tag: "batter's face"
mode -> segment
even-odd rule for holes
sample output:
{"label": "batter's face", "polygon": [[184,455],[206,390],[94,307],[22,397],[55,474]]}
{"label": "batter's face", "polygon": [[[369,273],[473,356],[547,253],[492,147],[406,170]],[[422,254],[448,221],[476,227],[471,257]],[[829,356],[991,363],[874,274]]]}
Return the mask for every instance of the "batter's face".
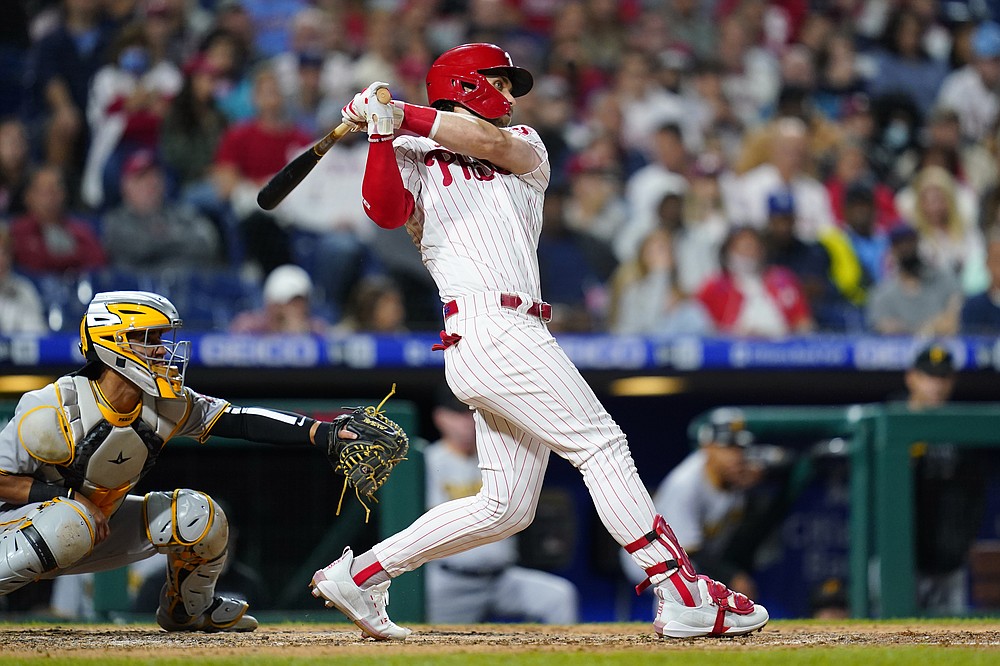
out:
{"label": "batter's face", "polygon": [[511,113],[505,115],[493,122],[502,127],[508,127],[512,120],[513,107],[517,104],[511,92],[512,88],[512,84],[509,78],[505,76],[495,76],[487,75],[486,78],[490,85],[500,92],[511,105],[512,108]]}

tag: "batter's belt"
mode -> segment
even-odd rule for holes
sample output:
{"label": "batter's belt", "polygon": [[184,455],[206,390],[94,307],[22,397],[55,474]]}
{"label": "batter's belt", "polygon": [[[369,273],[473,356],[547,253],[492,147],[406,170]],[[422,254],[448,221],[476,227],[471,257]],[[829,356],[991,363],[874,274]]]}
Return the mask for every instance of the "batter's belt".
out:
{"label": "batter's belt", "polygon": [[[526,309],[521,308],[527,301],[517,294],[507,293],[489,292],[484,294],[478,295],[471,298],[485,297],[488,301],[495,297],[497,304],[501,307],[516,310],[538,318],[547,323],[552,319],[552,306],[545,302],[532,300]],[[444,304],[442,312],[445,320],[460,312],[459,300],[452,300]]]}
{"label": "batter's belt", "polygon": [[507,567],[495,568],[469,568],[457,567],[444,563],[437,564],[441,570],[459,576],[471,578],[497,578],[506,571]]}

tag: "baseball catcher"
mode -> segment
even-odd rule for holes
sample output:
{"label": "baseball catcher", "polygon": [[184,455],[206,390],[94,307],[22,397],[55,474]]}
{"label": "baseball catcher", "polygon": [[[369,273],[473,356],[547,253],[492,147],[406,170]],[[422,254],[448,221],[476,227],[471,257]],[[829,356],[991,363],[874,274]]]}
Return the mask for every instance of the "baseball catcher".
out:
{"label": "baseball catcher", "polygon": [[0,432],[0,596],[40,579],[116,568],[162,552],[167,554],[167,573],[156,613],[157,623],[167,631],[253,631],[259,625],[243,600],[215,594],[216,582],[227,560],[228,520],[218,503],[203,492],[184,488],[138,495],[129,494],[156,461],[168,440],[182,435],[203,442],[213,435],[281,445],[316,445],[338,454],[338,464],[358,493],[368,498],[384,481],[391,468],[406,453],[406,434],[374,409],[359,410],[332,423],[296,414],[255,407],[244,408],[196,392],[184,385],[190,342],[175,340],[182,323],[174,304],[158,294],[136,291],[99,292],[88,306],[80,327],[81,349],[87,362],[83,368],[21,398],[12,419]]}
{"label": "baseball catcher", "polygon": [[[408,448],[408,437],[400,426],[383,414],[382,407],[395,391],[395,383],[390,392],[377,407],[356,407],[351,412],[336,418],[329,432],[327,446],[327,457],[335,472],[346,476],[340,503],[348,486],[353,487],[356,495],[366,510],[366,523],[371,512],[363,498],[374,501],[374,494],[386,481],[393,467],[405,458]],[[337,515],[342,505],[338,504]]]}

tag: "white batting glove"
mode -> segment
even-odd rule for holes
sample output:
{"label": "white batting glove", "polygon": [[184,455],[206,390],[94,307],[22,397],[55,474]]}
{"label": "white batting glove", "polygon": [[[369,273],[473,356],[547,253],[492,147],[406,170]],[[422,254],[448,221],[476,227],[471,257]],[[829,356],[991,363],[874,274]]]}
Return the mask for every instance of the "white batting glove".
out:
{"label": "white batting glove", "polygon": [[391,102],[384,104],[378,101],[376,94],[379,88],[388,88],[388,84],[383,82],[373,82],[363,93],[367,107],[365,114],[367,119],[369,135],[376,134],[382,136],[391,136],[394,132],[394,108]]}
{"label": "white batting glove", "polygon": [[358,131],[367,126],[367,117],[365,114],[367,111],[367,106],[364,102],[364,91],[356,94],[352,100],[342,108],[342,122],[350,126],[352,131]]}

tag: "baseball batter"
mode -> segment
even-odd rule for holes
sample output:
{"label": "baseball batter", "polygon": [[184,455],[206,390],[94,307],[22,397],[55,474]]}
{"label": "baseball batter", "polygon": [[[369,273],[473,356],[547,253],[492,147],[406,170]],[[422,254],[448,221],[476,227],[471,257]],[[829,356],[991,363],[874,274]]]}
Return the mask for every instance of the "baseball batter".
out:
{"label": "baseball batter", "polygon": [[[183,435],[204,442],[211,434],[283,445],[326,443],[333,424],[294,414],[258,408],[241,408],[184,387],[189,342],[174,339],[182,323],[176,309],[166,298],[149,292],[119,291],[96,294],[81,323],[81,349],[88,363],[80,370],[21,397],[11,421],[0,432],[0,596],[40,579],[113,569],[164,552],[169,563],[155,618],[166,631],[253,631],[258,625],[243,601],[214,593],[227,556],[228,520],[218,504],[205,493],[187,489],[133,495],[129,493],[154,464],[168,440]],[[354,436],[340,429],[340,436]]]}
{"label": "baseball batter", "polygon": [[[440,291],[445,325],[438,348],[444,349],[446,381],[456,396],[475,410],[477,444],[483,487],[475,496],[450,501],[429,510],[409,527],[356,557],[351,549],[312,578],[313,593],[342,611],[370,636],[379,639],[405,639],[411,631],[392,622],[385,611],[390,578],[428,562],[515,534],[532,522],[550,452],[556,452],[580,470],[604,526],[648,575],[639,589],[651,584],[660,600],[654,626],[658,635],[676,637],[744,634],[761,628],[769,618],[763,607],[707,578],[698,576],[664,520],[658,515],[633,463],[625,436],[546,328],[551,306],[541,301],[537,255],[544,194],[550,169],[545,146],[533,128],[510,124],[516,99],[532,88],[532,74],[512,64],[509,54],[492,44],[468,44],[448,50],[434,62],[427,76],[428,107],[399,102],[379,103],[374,93],[386,84],[376,81],[343,109],[344,120],[368,131],[370,144],[362,192],[367,215],[385,229],[406,226]],[[408,135],[393,137],[397,127]]]}

